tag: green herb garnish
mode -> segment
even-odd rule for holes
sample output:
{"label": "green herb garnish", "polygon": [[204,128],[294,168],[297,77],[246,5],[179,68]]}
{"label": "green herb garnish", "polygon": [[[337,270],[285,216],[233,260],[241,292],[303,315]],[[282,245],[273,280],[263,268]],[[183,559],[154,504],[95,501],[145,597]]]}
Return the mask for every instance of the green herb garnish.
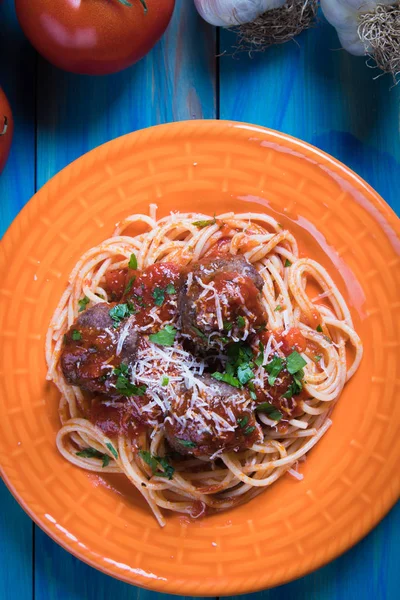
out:
{"label": "green herb garnish", "polygon": [[[152,455],[150,452],[141,450],[138,453],[145,463],[149,465],[152,471],[153,475],[160,477],[165,477],[171,480],[173,476],[175,469],[170,465],[165,457],[160,457]],[[161,470],[159,469],[161,465]]]}
{"label": "green herb garnish", "polygon": [[161,330],[156,333],[149,336],[150,341],[159,345],[164,346],[172,346],[174,342],[177,331],[174,327],[170,325],[166,325],[164,329]]}
{"label": "green herb garnish", "polygon": [[72,340],[77,341],[81,340],[82,338],[82,334],[77,330],[73,330],[72,335]]}
{"label": "green herb garnish", "polygon": [[234,387],[239,388],[241,386],[238,378],[228,373],[226,373],[214,372],[213,374],[212,372],[212,377],[217,380],[220,381],[224,382]]}
{"label": "green herb garnish", "polygon": [[86,296],[85,296],[79,300],[78,301],[79,308],[79,312],[81,312],[85,310],[90,301],[88,297]]}
{"label": "green herb garnish", "polygon": [[237,422],[240,428],[245,428],[248,423],[249,419],[249,416],[247,415],[243,416],[245,417],[239,418],[238,417]]}
{"label": "green herb garnish", "polygon": [[125,294],[129,293],[131,290],[134,282],[136,278],[136,276],[134,276],[130,278],[125,288],[124,293]]}
{"label": "green herb garnish", "polygon": [[120,326],[121,321],[135,313],[135,307],[129,302],[121,304],[118,304],[111,309],[110,308],[109,314],[113,321],[113,326],[116,327]]}
{"label": "green herb garnish", "polygon": [[231,322],[227,321],[223,321],[223,330],[226,331],[231,331],[233,327],[233,324]]}
{"label": "green herb garnish", "polygon": [[139,386],[132,384],[129,378],[129,366],[123,363],[121,363],[118,367],[113,370],[113,374],[117,376],[117,379],[115,385],[116,389],[123,395],[128,397],[133,396],[142,396],[145,394],[147,387],[144,385]]}
{"label": "green herb garnish", "polygon": [[90,447],[88,447],[76,453],[76,455],[85,458],[97,458],[102,460],[102,468],[104,468],[108,466],[110,461],[110,457],[106,454],[100,452],[94,448]]}
{"label": "green herb garnish", "polygon": [[287,259],[286,259],[284,265],[285,267],[289,267],[293,264]]}
{"label": "green herb garnish", "polygon": [[276,355],[275,355],[270,363],[263,366],[269,375],[268,380],[269,385],[274,386],[276,379],[284,366],[284,360]]}
{"label": "green herb garnish", "polygon": [[314,361],[317,362],[319,362],[322,358],[322,356],[320,355],[315,355],[314,357]]}
{"label": "green herb garnish", "polygon": [[201,330],[194,326],[191,326],[191,328],[199,337],[203,339],[207,339],[207,337]]}
{"label": "green herb garnish", "polygon": [[118,459],[118,453],[117,451],[111,443],[106,443],[107,448],[108,448],[115,459]]}
{"label": "green herb garnish", "polygon": [[236,320],[237,324],[239,328],[244,328],[246,325],[246,321],[244,317],[242,316],[238,316]]}
{"label": "green herb garnish", "polygon": [[242,363],[237,369],[237,378],[242,385],[244,385],[254,378],[254,374],[248,363]]}
{"label": "green herb garnish", "polygon": [[129,269],[136,270],[137,270],[138,265],[136,256],[133,252],[130,257],[128,265]]}
{"label": "green herb garnish", "polygon": [[244,431],[244,435],[247,436],[252,435],[250,434],[254,432],[256,428],[255,426],[250,426],[252,427],[247,427]]}
{"label": "green herb garnish", "polygon": [[273,310],[276,312],[278,312],[282,311],[282,307],[281,305],[277,305],[275,309]]}
{"label": "green herb garnish", "polygon": [[171,295],[176,294],[176,290],[173,284],[171,282],[170,285],[169,283],[165,289],[166,293]]}
{"label": "green herb garnish", "polygon": [[175,438],[182,446],[190,448],[194,448],[197,447],[197,444],[189,440],[179,439],[181,438]]}
{"label": "green herb garnish", "polygon": [[164,374],[161,380],[161,385],[164,386],[164,387],[168,385],[169,381],[169,377],[165,375]]}
{"label": "green herb garnish", "polygon": [[199,228],[203,228],[208,226],[216,224],[216,217],[214,213],[214,216],[212,220],[201,220],[191,223],[194,225]]}
{"label": "green herb garnish", "polygon": [[303,367],[307,364],[305,360],[303,358],[297,351],[293,351],[287,358],[286,361],[287,365],[287,369],[290,374],[294,374],[298,372],[303,369]]}
{"label": "green herb garnish", "polygon": [[322,333],[323,331],[322,327],[319,323],[317,327],[316,326],[316,331]]}
{"label": "green herb garnish", "polygon": [[156,306],[160,306],[163,304],[165,297],[165,290],[161,288],[157,287],[153,291],[152,295]]}
{"label": "green herb garnish", "polygon": [[263,402],[257,406],[255,410],[259,412],[263,412],[264,413],[273,420],[278,421],[282,419],[283,415],[275,406],[268,402]]}

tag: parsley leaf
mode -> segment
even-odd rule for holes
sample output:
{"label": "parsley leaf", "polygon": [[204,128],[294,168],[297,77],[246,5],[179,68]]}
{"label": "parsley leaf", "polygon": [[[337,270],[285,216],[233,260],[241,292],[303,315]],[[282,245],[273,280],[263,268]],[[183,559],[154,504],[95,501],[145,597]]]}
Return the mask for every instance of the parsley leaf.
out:
{"label": "parsley leaf", "polygon": [[282,311],[282,307],[281,305],[277,305],[275,309],[274,308],[274,312],[278,312]]}
{"label": "parsley leaf", "polygon": [[255,426],[250,426],[252,427],[247,427],[244,431],[244,435],[247,436],[252,435],[250,434],[254,432],[256,428]]}
{"label": "parsley leaf", "polygon": [[244,317],[242,316],[238,316],[236,320],[237,324],[239,328],[244,328],[246,325],[246,321]]}
{"label": "parsley leaf", "polygon": [[228,373],[213,372],[212,375],[213,378],[219,381],[221,381],[233,386],[233,387],[240,388],[240,383],[238,378]]}
{"label": "parsley leaf", "polygon": [[316,331],[322,333],[323,330],[321,325],[319,323],[317,327],[316,326]]}
{"label": "parsley leaf", "polygon": [[109,314],[113,321],[113,326],[118,327],[122,320],[135,313],[135,309],[131,303],[124,303],[122,304],[118,304],[111,309],[110,308]]}
{"label": "parsley leaf", "polygon": [[272,419],[272,420],[279,421],[282,419],[283,415],[275,406],[268,402],[263,402],[256,407],[256,411],[266,413],[268,417]]}
{"label": "parsley leaf", "polygon": [[315,355],[314,357],[314,361],[317,362],[319,362],[321,360],[322,356],[320,355]]}
{"label": "parsley leaf", "polygon": [[174,342],[177,331],[174,327],[170,325],[166,325],[164,329],[161,330],[156,333],[149,336],[150,341],[159,345],[164,346],[172,346]]}
{"label": "parsley leaf", "polygon": [[249,416],[247,415],[243,416],[245,417],[239,418],[238,417],[237,422],[240,428],[243,428],[247,426],[249,420]]}
{"label": "parsley leaf", "polygon": [[86,296],[85,296],[79,300],[78,301],[79,308],[79,312],[81,312],[85,310],[87,306],[87,305],[90,301],[88,297]]}
{"label": "parsley leaf", "polygon": [[197,447],[197,444],[189,440],[179,439],[181,438],[175,438],[182,446],[190,448],[194,448]]}
{"label": "parsley leaf", "polygon": [[132,252],[128,265],[129,269],[136,270],[137,270],[138,265],[136,255],[133,253]]}
{"label": "parsley leaf", "polygon": [[147,388],[145,385],[137,386],[131,383],[130,379],[129,381],[128,365],[121,363],[118,367],[113,370],[113,374],[117,376],[117,379],[115,385],[116,389],[123,395],[128,397],[131,396],[143,396],[145,393]]}
{"label": "parsley leaf", "polygon": [[194,326],[191,326],[191,328],[199,337],[203,339],[207,339],[207,337],[201,330]]}
{"label": "parsley leaf", "polygon": [[290,374],[294,374],[303,369],[303,367],[307,364],[305,360],[303,358],[297,351],[293,351],[287,358],[286,360],[287,364],[287,369]]}
{"label": "parsley leaf", "polygon": [[289,267],[293,264],[287,259],[286,259],[284,265],[285,267]]}
{"label": "parsley leaf", "polygon": [[102,468],[104,468],[108,466],[110,461],[110,457],[106,454],[104,454],[100,452],[94,448],[90,447],[83,449],[82,451],[76,452],[76,455],[81,457],[88,458],[98,458],[102,460]]}
{"label": "parsley leaf", "polygon": [[82,337],[81,333],[77,330],[73,330],[72,335],[72,340],[77,341],[81,340],[82,338]]}
{"label": "parsley leaf", "polygon": [[216,217],[214,213],[214,216],[212,220],[201,220],[191,223],[194,225],[199,228],[203,228],[208,226],[216,224]]}
{"label": "parsley leaf", "polygon": [[240,364],[237,370],[237,378],[242,385],[244,385],[254,378],[254,374],[248,363]]}
{"label": "parsley leaf", "polygon": [[164,374],[161,380],[161,385],[163,386],[167,386],[169,382],[169,377],[165,375]]}
{"label": "parsley leaf", "polygon": [[269,385],[274,386],[276,379],[284,366],[284,360],[276,355],[275,355],[270,363],[266,364],[264,367],[269,375],[268,380]]}
{"label": "parsley leaf", "polygon": [[124,293],[125,294],[129,293],[131,290],[134,282],[136,278],[136,276],[134,276],[130,278],[125,288]]}
{"label": "parsley leaf", "polygon": [[117,451],[111,443],[106,443],[107,448],[108,448],[115,459],[118,459],[118,453]]}
{"label": "parsley leaf", "polygon": [[233,324],[231,322],[227,321],[223,321],[223,330],[226,331],[231,331],[233,327]]}
{"label": "parsley leaf", "polygon": [[153,291],[152,295],[156,306],[160,306],[163,304],[165,297],[165,290],[161,288],[157,287],[153,290]]}
{"label": "parsley leaf", "polygon": [[172,295],[172,294],[176,294],[176,290],[173,284],[171,282],[170,285],[169,283],[165,289],[166,293]]}
{"label": "parsley leaf", "polygon": [[[170,465],[165,457],[160,457],[152,455],[150,452],[141,450],[138,453],[145,463],[149,465],[152,471],[153,475],[160,477],[165,477],[169,479],[172,479],[175,469]],[[163,468],[160,471],[160,465]]]}

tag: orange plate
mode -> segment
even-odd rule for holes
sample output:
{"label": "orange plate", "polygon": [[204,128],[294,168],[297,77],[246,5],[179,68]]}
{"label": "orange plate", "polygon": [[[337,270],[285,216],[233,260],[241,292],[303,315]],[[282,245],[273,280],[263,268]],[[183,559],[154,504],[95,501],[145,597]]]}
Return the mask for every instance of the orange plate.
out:
{"label": "orange plate", "polygon": [[[396,401],[396,372],[400,334],[398,287],[399,261],[398,220],[390,208],[366,183],[331,157],[302,142],[273,131],[239,123],[204,121],[165,125],[129,134],[98,148],[74,162],[45,185],[23,209],[6,234],[2,248],[1,382],[0,457],[2,477],[22,507],[54,540],[83,561],[119,579],[151,589],[185,595],[224,595],[248,592],[284,583],[314,570],[352,546],[381,519],[399,497],[399,442],[400,402]],[[364,360],[333,411],[333,427],[311,452],[301,469],[305,477],[300,483],[287,475],[249,504],[196,521],[170,514],[163,530],[132,488],[121,484],[120,477],[103,480],[71,465],[59,455],[54,444],[58,423],[58,392],[45,382],[44,339],[49,320],[65,286],[69,272],[82,253],[110,235],[116,222],[130,213],[147,212],[150,201],[158,203],[160,217],[172,210],[209,212],[254,210],[272,213],[302,241],[302,250],[324,263],[347,298],[365,349]]]}

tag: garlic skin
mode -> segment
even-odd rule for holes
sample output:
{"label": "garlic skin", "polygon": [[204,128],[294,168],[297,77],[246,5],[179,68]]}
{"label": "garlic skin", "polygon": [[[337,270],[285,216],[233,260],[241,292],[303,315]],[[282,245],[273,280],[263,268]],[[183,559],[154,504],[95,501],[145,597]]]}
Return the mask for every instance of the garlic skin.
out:
{"label": "garlic skin", "polygon": [[253,21],[266,11],[281,7],[285,4],[286,0],[194,0],[197,9],[202,18],[214,26],[229,27],[241,25]]}
{"label": "garlic skin", "polygon": [[368,52],[368,48],[366,49],[358,34],[359,16],[364,13],[374,11],[378,4],[383,5],[392,5],[396,0],[320,0],[322,10],[329,23],[335,27],[342,47],[350,53],[357,56],[364,55]]}

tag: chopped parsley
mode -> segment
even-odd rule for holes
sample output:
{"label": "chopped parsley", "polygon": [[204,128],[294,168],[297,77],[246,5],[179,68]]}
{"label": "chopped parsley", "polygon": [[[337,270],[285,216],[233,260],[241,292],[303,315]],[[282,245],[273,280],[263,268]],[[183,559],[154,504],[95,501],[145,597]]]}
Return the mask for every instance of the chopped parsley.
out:
{"label": "chopped parsley", "polygon": [[223,324],[223,330],[226,331],[231,331],[233,327],[233,325],[232,323],[228,321],[224,321]]}
{"label": "chopped parsley", "polygon": [[239,328],[244,328],[246,325],[246,321],[244,317],[242,316],[238,316],[236,320],[237,324]]}
{"label": "chopped parsley", "polygon": [[161,380],[161,385],[164,387],[168,385],[169,381],[169,377],[165,375],[164,374]]}
{"label": "chopped parsley", "polygon": [[170,465],[165,457],[160,457],[153,455],[147,451],[140,450],[138,454],[146,464],[150,466],[153,474],[159,477],[164,477],[170,480],[172,479],[175,469]]}
{"label": "chopped parsley", "polygon": [[240,428],[245,428],[248,423],[249,419],[249,416],[247,415],[243,416],[245,417],[239,418],[238,417],[237,422]]}
{"label": "chopped parsley", "polygon": [[212,220],[201,220],[191,223],[194,225],[199,228],[203,228],[208,226],[216,224],[216,217],[214,213],[214,216]]}
{"label": "chopped parsley", "polygon": [[110,457],[106,454],[100,452],[94,448],[93,447],[89,447],[75,453],[77,456],[85,458],[97,458],[102,460],[102,468],[104,468],[108,466],[110,461]]}
{"label": "chopped parsley", "polygon": [[274,308],[274,312],[278,312],[282,311],[282,307],[281,305],[277,305],[275,309]]}
{"label": "chopped parsley", "polygon": [[120,326],[121,321],[133,314],[134,314],[135,310],[134,306],[129,302],[121,304],[118,304],[111,309],[110,308],[109,314],[113,321],[113,326],[116,327]]}
{"label": "chopped parsley", "polygon": [[176,290],[173,284],[171,283],[169,283],[166,287],[165,289],[166,293],[171,295],[176,294]]}
{"label": "chopped parsley", "polygon": [[255,430],[257,428],[254,426],[249,426],[251,427],[247,427],[244,431],[244,435],[247,436],[251,435]]}
{"label": "chopped parsley", "polygon": [[314,361],[317,362],[319,362],[322,358],[322,356],[320,355],[315,355],[314,357]]}
{"label": "chopped parsley", "polygon": [[177,331],[174,327],[170,325],[166,325],[164,329],[161,330],[156,333],[149,336],[150,341],[159,345],[164,346],[172,346],[174,342]]}
{"label": "chopped parsley", "polygon": [[153,291],[152,295],[154,300],[154,304],[157,306],[161,306],[163,304],[165,297],[165,290],[161,288],[157,287],[156,287]]}
{"label": "chopped parsley", "polygon": [[260,340],[259,345],[259,351],[260,351],[256,358],[255,357],[254,363],[259,367],[263,364],[264,354],[264,346],[262,342]]}
{"label": "chopped parsley", "polygon": [[289,267],[293,264],[287,259],[286,259],[284,265],[285,267]]}
{"label": "chopped parsley", "polygon": [[307,364],[305,360],[303,358],[297,351],[293,351],[287,358],[286,361],[287,365],[287,369],[290,374],[294,374],[302,370],[305,365]]}
{"label": "chopped parsley", "polygon": [[130,256],[129,262],[128,265],[129,269],[136,270],[137,270],[138,265],[136,256],[133,252]]}
{"label": "chopped parsley", "polygon": [[214,372],[212,375],[213,378],[219,381],[221,381],[233,386],[233,387],[240,388],[241,386],[239,379],[231,374],[227,373]]}
{"label": "chopped parsley", "polygon": [[167,285],[165,289],[164,288],[156,287],[153,292],[152,295],[156,306],[161,306],[163,303],[165,299],[165,294],[175,294],[176,292],[174,285],[170,283],[170,284]]}
{"label": "chopped parsley", "polygon": [[90,301],[88,297],[86,296],[85,296],[79,300],[78,301],[79,308],[79,312],[83,312],[86,308]]}
{"label": "chopped parsley", "polygon": [[174,438],[183,446],[189,448],[193,448],[197,447],[197,444],[189,440],[179,439],[181,438]]}
{"label": "chopped parsley", "polygon": [[125,294],[129,293],[131,290],[134,282],[136,278],[136,276],[134,276],[130,278],[125,288],[124,293]]}
{"label": "chopped parsley", "polygon": [[322,333],[323,330],[321,325],[319,323],[317,327],[316,326],[316,331]]}
{"label": "chopped parsley", "polygon": [[276,379],[284,366],[284,360],[278,356],[276,354],[270,363],[266,364],[264,367],[269,375],[268,380],[269,385],[272,386],[275,384]]}
{"label": "chopped parsley", "polygon": [[121,363],[118,367],[113,370],[113,374],[117,376],[117,379],[115,385],[116,389],[123,395],[128,397],[133,396],[143,396],[145,393],[147,388],[145,385],[137,386],[131,383],[129,376],[129,366],[123,363]]}
{"label": "chopped parsley", "polygon": [[77,330],[73,330],[72,335],[72,340],[77,341],[81,340],[82,338],[82,334]]}
{"label": "chopped parsley", "polygon": [[242,385],[244,385],[254,378],[254,374],[249,364],[250,363],[242,363],[237,369],[237,378]]}
{"label": "chopped parsley", "polygon": [[265,413],[268,417],[272,419],[272,420],[279,421],[282,419],[283,415],[275,406],[268,402],[263,402],[256,407],[256,411]]}
{"label": "chopped parsley", "polygon": [[117,451],[111,443],[106,443],[106,445],[109,450],[115,459],[118,459],[118,453]]}

